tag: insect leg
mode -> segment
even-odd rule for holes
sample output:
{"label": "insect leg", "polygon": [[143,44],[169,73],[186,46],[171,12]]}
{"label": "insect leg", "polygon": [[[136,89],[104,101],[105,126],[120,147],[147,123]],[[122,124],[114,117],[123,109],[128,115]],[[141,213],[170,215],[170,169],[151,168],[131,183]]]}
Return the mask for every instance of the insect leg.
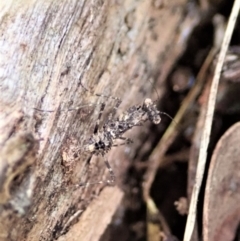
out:
{"label": "insect leg", "polygon": [[117,110],[122,102],[119,98],[115,97],[113,97],[116,101],[116,103],[114,107],[112,112],[110,114],[108,118],[108,120],[111,120],[116,113]]}
{"label": "insect leg", "polygon": [[105,95],[96,93],[96,94],[91,91],[87,88],[81,83],[80,82],[81,86],[85,89],[84,90],[89,92],[93,95],[100,97],[108,98],[109,99],[114,99],[112,100],[116,101],[116,103],[114,107],[113,112],[110,114],[108,119],[110,120],[116,113],[116,112],[120,105],[122,101],[121,101],[118,97],[110,96]]}
{"label": "insect leg", "polygon": [[101,106],[100,110],[96,124],[94,128],[94,133],[95,135],[98,131],[101,117],[105,107],[105,103],[101,103]]}
{"label": "insect leg", "polygon": [[116,138],[119,139],[124,140],[124,142],[119,144],[114,144],[113,147],[124,145],[127,145],[133,143],[133,140],[129,138],[121,137]]}
{"label": "insect leg", "polygon": [[108,170],[110,175],[110,179],[105,181],[104,180],[100,181],[93,182],[81,183],[74,186],[76,187],[86,187],[92,185],[100,184],[104,184],[105,182],[105,184],[113,186],[115,183],[116,178],[112,168],[111,167],[107,159],[103,156],[104,160],[104,162]]}
{"label": "insect leg", "polygon": [[115,183],[116,178],[112,168],[111,167],[107,159],[107,158],[104,157],[104,162],[108,170],[110,175],[110,179],[106,181],[106,183],[113,186]]}
{"label": "insect leg", "polygon": [[87,107],[91,106],[95,106],[98,104],[94,104],[90,103],[91,104],[87,104],[75,107],[75,108],[62,109],[60,108],[53,110],[46,110],[38,108],[36,108],[34,107],[33,109],[40,112],[48,112],[50,113],[58,111],[61,112],[73,111],[81,109]]}

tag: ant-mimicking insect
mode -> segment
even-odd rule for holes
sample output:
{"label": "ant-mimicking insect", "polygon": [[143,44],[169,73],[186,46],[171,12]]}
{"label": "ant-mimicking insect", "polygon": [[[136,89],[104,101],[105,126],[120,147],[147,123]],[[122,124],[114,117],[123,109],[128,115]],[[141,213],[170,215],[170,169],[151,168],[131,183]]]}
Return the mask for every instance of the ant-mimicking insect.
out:
{"label": "ant-mimicking insect", "polygon": [[[96,156],[101,155],[107,168],[110,175],[110,179],[106,181],[99,181],[91,183],[83,183],[76,186],[86,186],[94,184],[100,184],[105,183],[109,185],[115,185],[115,175],[105,155],[114,147],[122,145],[129,144],[133,142],[132,140],[123,136],[126,132],[136,126],[141,126],[145,121],[150,121],[154,124],[159,124],[161,120],[160,114],[164,114],[171,118],[167,113],[159,111],[154,103],[150,98],[146,98],[142,105],[134,105],[117,117],[114,117],[118,108],[122,102],[119,98],[115,97],[98,94],[93,94],[99,97],[101,96],[114,99],[116,103],[113,110],[108,117],[106,121],[100,129],[99,127],[100,121],[105,107],[105,103],[101,103],[100,111],[98,117],[93,133],[88,140],[84,145],[84,151],[91,154]],[[118,144],[116,143],[117,140],[122,140],[125,142]],[[89,90],[82,85],[85,90],[90,92]],[[44,110],[33,108],[39,111],[44,111]],[[79,107],[75,109],[76,111],[82,107]],[[75,110],[72,107],[70,110]],[[46,111],[49,112],[54,112],[52,111]]]}

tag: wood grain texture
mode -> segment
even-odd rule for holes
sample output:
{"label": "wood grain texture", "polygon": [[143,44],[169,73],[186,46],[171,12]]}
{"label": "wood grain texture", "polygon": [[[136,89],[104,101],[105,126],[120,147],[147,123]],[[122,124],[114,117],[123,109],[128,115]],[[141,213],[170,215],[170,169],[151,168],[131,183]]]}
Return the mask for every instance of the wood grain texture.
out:
{"label": "wood grain texture", "polygon": [[[188,15],[187,0],[168,1],[161,7],[148,0],[140,1],[133,0],[83,1],[73,0],[53,1],[19,0],[0,4],[0,76],[1,80],[0,113],[0,173],[5,173],[9,167],[1,154],[5,145],[11,144],[11,139],[17,136],[30,134],[39,147],[34,153],[31,161],[23,155],[19,158],[28,163],[17,177],[28,176],[12,183],[14,189],[2,204],[0,210],[0,240],[57,240],[60,236],[62,240],[70,240],[73,224],[85,227],[86,223],[95,226],[94,220],[99,220],[99,215],[104,215],[100,230],[92,234],[91,238],[84,237],[80,240],[97,240],[108,223],[119,204],[122,194],[116,187],[111,189],[102,196],[97,197],[102,190],[102,186],[73,189],[73,185],[79,182],[107,178],[108,173],[101,159],[92,158],[90,170],[87,166],[88,155],[82,152],[83,143],[92,132],[99,110],[99,103],[103,101],[107,102],[106,113],[110,111],[114,104],[111,99],[97,98],[82,88],[81,83],[95,93],[117,96],[123,100],[119,112],[135,104],[141,103],[146,96],[155,99],[152,83],[156,81],[156,85],[160,98],[164,92],[163,84],[173,64],[185,48],[186,41],[197,20],[196,16]],[[118,177],[126,168],[127,157],[122,149],[114,149],[108,157]],[[109,211],[105,212],[98,206],[92,214],[90,221],[82,213],[95,198],[108,201]],[[20,213],[17,204],[12,205],[11,201],[19,194],[23,200],[27,192],[21,192],[22,188],[28,191],[27,202]],[[56,111],[90,103],[95,107],[82,108],[78,111]],[[130,133],[133,139],[139,135],[142,129],[135,129]],[[51,113],[37,111],[33,109],[57,110]],[[3,183],[10,179],[2,175],[0,179]],[[35,171],[27,172],[28,168]]]}

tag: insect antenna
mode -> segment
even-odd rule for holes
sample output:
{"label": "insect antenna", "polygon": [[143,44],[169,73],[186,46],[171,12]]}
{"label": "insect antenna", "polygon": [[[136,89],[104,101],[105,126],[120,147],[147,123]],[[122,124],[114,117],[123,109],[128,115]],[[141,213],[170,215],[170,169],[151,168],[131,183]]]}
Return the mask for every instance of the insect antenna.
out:
{"label": "insect antenna", "polygon": [[150,79],[149,81],[152,85],[153,88],[157,95],[157,99],[153,101],[156,105],[160,99],[160,96],[157,90],[157,89],[154,85],[153,81]]}
{"label": "insect antenna", "polygon": [[174,122],[175,122],[173,117],[168,114],[165,112],[159,111],[159,113],[168,117]]}
{"label": "insect antenna", "polygon": [[[160,96],[158,92],[156,87],[154,86],[153,81],[149,80],[152,85],[154,90],[156,93],[158,98],[152,102],[155,103],[157,106],[159,99],[160,101]],[[166,116],[170,119],[175,123],[174,118],[167,113],[165,112],[159,111],[159,114],[165,115]]]}

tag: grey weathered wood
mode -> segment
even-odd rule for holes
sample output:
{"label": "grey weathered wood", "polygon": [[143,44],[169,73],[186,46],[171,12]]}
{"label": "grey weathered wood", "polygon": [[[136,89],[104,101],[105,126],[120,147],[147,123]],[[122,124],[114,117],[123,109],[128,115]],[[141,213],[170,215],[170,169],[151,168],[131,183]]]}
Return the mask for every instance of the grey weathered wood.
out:
{"label": "grey weathered wood", "polygon": [[[163,83],[173,64],[184,48],[188,36],[181,29],[189,28],[189,34],[196,21],[196,16],[185,15],[186,0],[168,1],[162,5],[155,1],[144,0],[106,1],[99,0],[91,1],[68,0],[58,1],[31,1],[0,3],[1,32],[0,37],[0,72],[1,84],[0,109],[1,113],[0,126],[0,198],[0,240],[53,240],[61,237],[61,240],[74,240],[80,237],[84,240],[98,240],[105,229],[120,201],[123,194],[118,187],[107,187],[101,194],[102,185],[73,189],[73,185],[85,181],[108,178],[108,173],[101,159],[93,158],[90,170],[86,166],[89,156],[82,151],[83,141],[91,134],[97,118],[100,101],[107,101],[106,114],[114,106],[113,100],[95,97],[83,89],[81,83],[95,93],[117,96],[123,100],[119,112],[134,104],[142,102],[145,97],[155,98],[152,83],[156,81],[159,97],[164,93]],[[111,152],[108,157],[119,180],[127,165],[127,158],[122,147]],[[73,111],[38,112],[34,108],[48,110],[67,109],[74,106],[79,106],[93,102],[98,105]],[[91,227],[92,234],[86,233],[80,228],[71,228],[76,223],[77,227]],[[142,129],[134,129],[130,134],[134,139]],[[90,203],[90,216],[84,215],[84,210]],[[103,221],[95,228],[99,215],[104,215]],[[100,207],[110,207],[104,211]],[[73,155],[76,151],[78,156]]]}

